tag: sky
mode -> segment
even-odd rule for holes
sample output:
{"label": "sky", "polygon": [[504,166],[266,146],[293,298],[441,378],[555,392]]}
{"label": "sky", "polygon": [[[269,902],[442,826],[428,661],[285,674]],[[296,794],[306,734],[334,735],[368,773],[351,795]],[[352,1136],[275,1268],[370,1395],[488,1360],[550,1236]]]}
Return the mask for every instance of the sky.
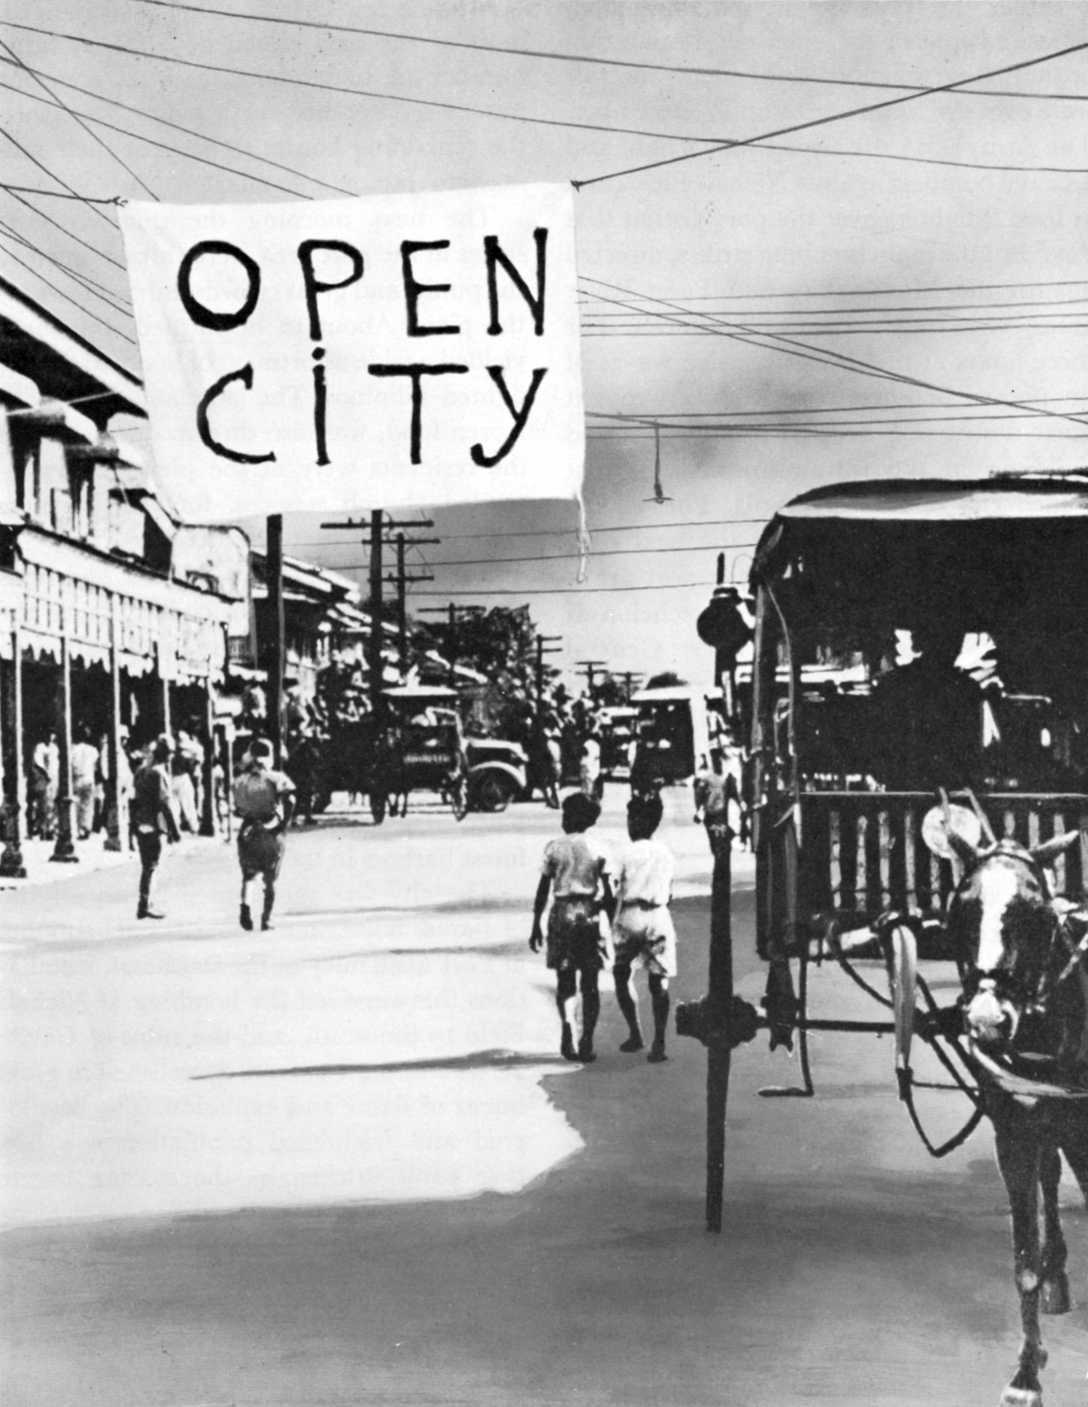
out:
{"label": "sky", "polygon": [[[576,513],[569,502],[434,508],[433,543],[412,551],[410,608],[528,603],[541,631],[563,638],[556,662],[569,673],[585,658],[644,675],[666,670],[710,683],[712,659],[694,631],[724,549],[727,579],[744,582],[761,525],[789,497],[826,482],[883,476],[958,476],[1085,464],[1088,411],[1088,48],[977,82],[967,91],[925,94],[873,112],[859,109],[1088,44],[1082,3],[661,3],[313,0],[202,0],[177,5],[135,0],[0,0],[4,151],[0,172],[0,271],[129,369],[141,370],[115,208],[67,196],[237,203],[578,180],[575,211],[586,423],[585,503],[593,544],[585,581],[577,581]],[[289,515],[286,550],[366,581],[361,532],[322,532],[327,515]],[[652,501],[656,435],[664,502]],[[801,127],[760,145],[720,146]]]}

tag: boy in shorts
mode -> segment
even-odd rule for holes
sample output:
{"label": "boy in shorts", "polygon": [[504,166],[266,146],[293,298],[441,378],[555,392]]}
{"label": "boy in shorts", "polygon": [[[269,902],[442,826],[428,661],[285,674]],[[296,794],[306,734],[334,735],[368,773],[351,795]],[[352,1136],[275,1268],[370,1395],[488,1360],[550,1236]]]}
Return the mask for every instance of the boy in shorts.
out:
{"label": "boy in shorts", "polygon": [[612,927],[614,950],[613,978],[618,1005],[628,1024],[629,1035],[619,1049],[626,1052],[640,1051],[644,1045],[636,1001],[630,986],[632,968],[639,965],[647,970],[655,1033],[647,1059],[654,1064],[666,1060],[665,1042],[670,1003],[668,982],[677,972],[676,937],[669,906],[675,866],[673,855],[661,841],[654,838],[664,810],[659,796],[633,797],[627,807],[629,845],[620,855],[616,872],[615,914]]}
{"label": "boy in shorts", "polygon": [[[600,913],[611,909],[612,897],[607,874],[607,853],[588,833],[600,815],[599,803],[579,791],[565,797],[562,804],[563,835],[550,841],[545,848],[540,879],[535,896],[530,948],[537,953],[544,942],[541,920],[551,892],[552,904],[548,919],[546,955],[547,967],[557,973],[556,1002],[562,1026],[560,1053],[566,1060],[588,1062],[594,1061],[593,1038],[600,1010],[599,975],[607,954],[607,940],[602,937]],[[572,1016],[580,982],[582,1002],[582,1033],[575,1048]]]}

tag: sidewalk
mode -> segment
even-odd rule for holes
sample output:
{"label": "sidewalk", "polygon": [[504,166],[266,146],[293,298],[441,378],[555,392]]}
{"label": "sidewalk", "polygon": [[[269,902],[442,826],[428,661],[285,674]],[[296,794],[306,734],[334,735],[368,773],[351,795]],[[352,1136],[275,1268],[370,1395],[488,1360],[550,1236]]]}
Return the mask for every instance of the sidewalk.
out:
{"label": "sidewalk", "polygon": [[[75,842],[76,862],[56,862],[51,859],[55,848],[55,840],[24,839],[20,845],[26,874],[25,878],[0,877],[0,893],[61,882],[82,875],[138,862],[136,848],[111,851],[105,849],[105,833],[98,833],[85,840]],[[202,853],[208,849],[225,843],[225,836],[207,837],[185,833],[181,841],[170,850],[172,854],[180,857],[192,853]]]}

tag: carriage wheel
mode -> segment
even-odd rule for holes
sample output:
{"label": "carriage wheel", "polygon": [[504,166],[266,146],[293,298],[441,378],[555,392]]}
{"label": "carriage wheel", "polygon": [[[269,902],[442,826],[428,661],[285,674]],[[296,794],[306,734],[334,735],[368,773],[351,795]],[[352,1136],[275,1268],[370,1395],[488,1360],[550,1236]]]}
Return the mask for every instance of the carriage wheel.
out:
{"label": "carriage wheel", "polygon": [[895,1060],[897,1075],[909,1069],[914,1020],[917,982],[917,941],[914,932],[907,924],[899,923],[890,929],[885,938],[885,954],[887,962],[895,1031]]}

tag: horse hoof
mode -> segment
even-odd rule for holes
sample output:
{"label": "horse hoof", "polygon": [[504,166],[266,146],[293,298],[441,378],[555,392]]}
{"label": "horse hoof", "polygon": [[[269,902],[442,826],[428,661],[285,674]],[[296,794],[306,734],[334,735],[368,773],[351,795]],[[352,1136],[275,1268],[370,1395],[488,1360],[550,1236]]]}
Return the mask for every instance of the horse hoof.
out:
{"label": "horse hoof", "polygon": [[1043,1314],[1054,1315],[1069,1313],[1071,1305],[1067,1274],[1063,1272],[1051,1279],[1044,1281],[1041,1288],[1040,1308]]}
{"label": "horse hoof", "polygon": [[1041,1391],[1034,1389],[1027,1389],[1008,1386],[1003,1392],[999,1407],[1043,1407],[1043,1401]]}

